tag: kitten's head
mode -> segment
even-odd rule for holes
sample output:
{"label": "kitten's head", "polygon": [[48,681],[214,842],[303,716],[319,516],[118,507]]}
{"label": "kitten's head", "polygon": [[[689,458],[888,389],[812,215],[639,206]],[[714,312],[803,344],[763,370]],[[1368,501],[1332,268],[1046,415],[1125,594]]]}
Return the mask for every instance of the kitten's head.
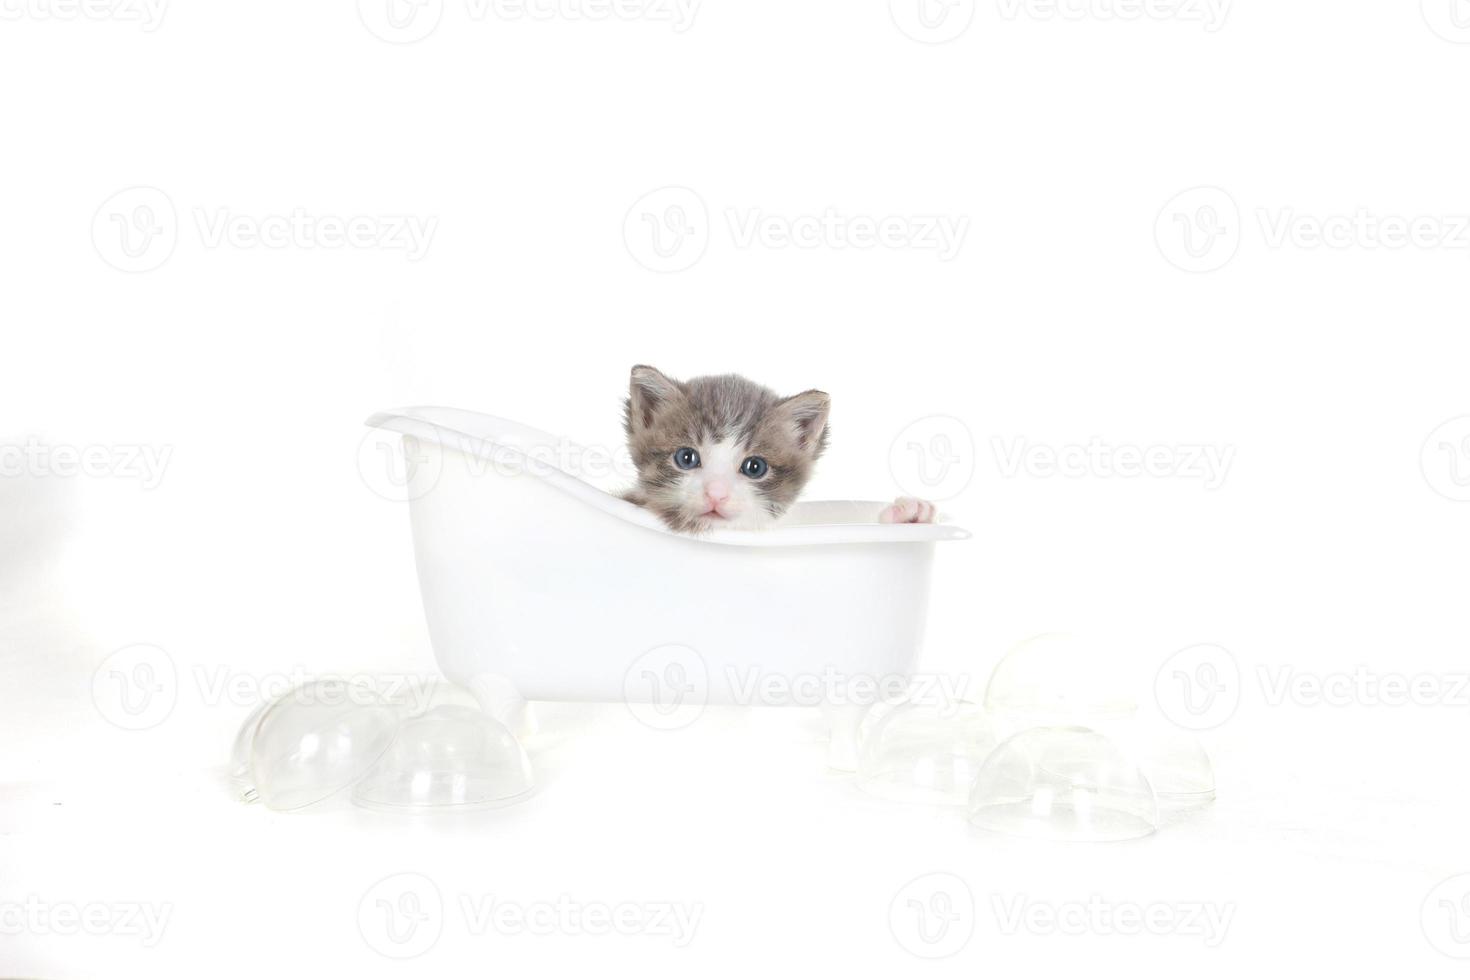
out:
{"label": "kitten's head", "polygon": [[631,455],[639,473],[635,496],[676,531],[699,532],[718,528],[755,528],[771,523],[791,506],[809,479],[813,464],[826,446],[829,395],[813,390],[785,398],[737,375],[710,376],[679,382],[646,365],[633,367],[624,417]]}

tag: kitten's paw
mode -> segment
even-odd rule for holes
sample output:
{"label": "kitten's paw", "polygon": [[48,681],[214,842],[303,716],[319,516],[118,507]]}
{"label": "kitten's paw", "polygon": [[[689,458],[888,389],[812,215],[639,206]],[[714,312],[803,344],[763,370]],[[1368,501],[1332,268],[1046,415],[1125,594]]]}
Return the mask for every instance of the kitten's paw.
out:
{"label": "kitten's paw", "polygon": [[879,515],[879,523],[890,524],[934,523],[937,513],[934,503],[911,497],[900,497],[892,504],[884,508]]}

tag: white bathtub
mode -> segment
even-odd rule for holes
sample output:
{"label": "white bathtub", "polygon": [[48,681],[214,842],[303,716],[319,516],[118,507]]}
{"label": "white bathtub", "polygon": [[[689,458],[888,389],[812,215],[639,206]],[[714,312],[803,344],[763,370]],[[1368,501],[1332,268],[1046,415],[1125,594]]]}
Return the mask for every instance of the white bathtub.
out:
{"label": "white bathtub", "polygon": [[503,717],[528,700],[659,701],[663,679],[707,703],[806,703],[834,682],[906,678],[914,669],[924,635],[934,543],[968,537],[968,533],[947,525],[883,525],[875,523],[881,502],[800,502],[777,528],[761,531],[717,531],[699,539],[670,532],[653,515],[570,474],[563,458],[582,459],[566,440],[491,416],[445,408],[408,408],[374,414],[367,425],[401,434],[417,472],[407,494],[421,591],[435,656],[448,678],[471,687]]}

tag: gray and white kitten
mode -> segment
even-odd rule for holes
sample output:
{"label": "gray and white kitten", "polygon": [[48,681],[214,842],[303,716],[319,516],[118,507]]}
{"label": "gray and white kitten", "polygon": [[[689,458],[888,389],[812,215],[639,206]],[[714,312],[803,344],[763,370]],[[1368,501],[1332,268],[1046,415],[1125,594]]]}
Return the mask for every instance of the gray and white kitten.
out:
{"label": "gray and white kitten", "polygon": [[826,447],[830,398],[825,392],[811,390],[785,398],[736,374],[700,377],[681,383],[646,365],[634,366],[624,413],[629,449],[638,474],[637,483],[623,498],[655,512],[672,530],[697,533],[719,528],[757,528],[769,526],[795,502],[811,475],[813,465]]}
{"label": "gray and white kitten", "polygon": [[[756,529],[770,526],[794,504],[810,478],[813,466],[827,446],[830,396],[814,389],[783,398],[769,389],[734,374],[702,377],[680,382],[647,365],[634,366],[624,413],[629,449],[638,474],[636,485],[622,497],[655,513],[672,530],[696,534],[720,528]],[[874,517],[882,523],[926,523],[935,519],[934,505],[911,498],[901,498]]]}

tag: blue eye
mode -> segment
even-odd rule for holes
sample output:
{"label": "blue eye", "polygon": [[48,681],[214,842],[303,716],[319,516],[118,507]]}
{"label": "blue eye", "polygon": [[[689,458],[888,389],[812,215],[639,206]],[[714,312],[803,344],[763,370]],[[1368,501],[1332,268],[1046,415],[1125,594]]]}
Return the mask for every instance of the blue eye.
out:
{"label": "blue eye", "polygon": [[759,479],[767,473],[769,468],[766,460],[758,456],[753,456],[745,459],[741,466],[741,473],[750,479]]}
{"label": "blue eye", "polygon": [[673,455],[674,464],[681,470],[691,470],[699,467],[701,463],[699,454],[694,448],[684,447],[675,451]]}

